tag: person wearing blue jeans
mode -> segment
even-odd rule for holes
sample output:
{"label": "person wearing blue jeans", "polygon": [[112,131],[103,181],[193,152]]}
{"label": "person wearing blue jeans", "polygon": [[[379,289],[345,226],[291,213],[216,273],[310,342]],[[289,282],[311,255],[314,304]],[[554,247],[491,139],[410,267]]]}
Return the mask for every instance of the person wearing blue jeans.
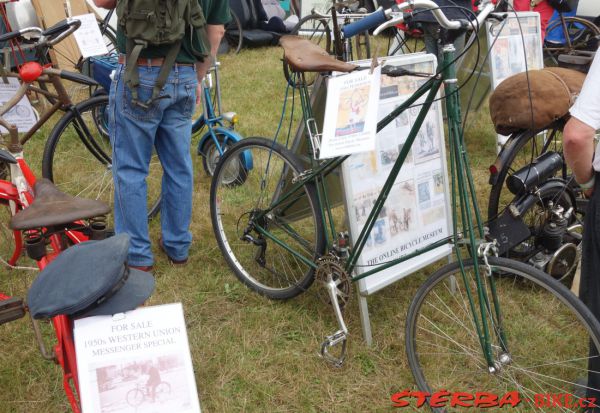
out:
{"label": "person wearing blue jeans", "polygon": [[[147,110],[131,103],[131,92],[125,84],[124,77],[125,65],[119,64],[115,73],[110,92],[109,125],[112,148],[113,170],[115,193],[114,205],[115,229],[116,233],[127,232],[131,238],[129,264],[138,267],[149,267],[154,263],[148,233],[148,221],[145,209],[147,203],[146,178],[148,174],[150,161],[154,147],[163,168],[161,214],[162,242],[169,258],[175,263],[182,263],[187,259],[192,237],[189,229],[192,205],[193,171],[190,153],[191,135],[191,118],[195,107],[197,76],[194,65],[175,64],[160,95],[169,97],[156,100]],[[140,85],[138,89],[139,98],[143,101],[150,98],[160,67],[139,65]]]}
{"label": "person wearing blue jeans", "polygon": [[[193,171],[190,152],[191,136],[191,118],[199,99],[199,83],[210,67],[224,33],[224,24],[231,18],[226,0],[198,0],[206,19],[206,33],[210,48],[210,56],[198,61],[193,51],[201,49],[200,39],[191,35],[184,36],[181,47],[158,99],[152,101],[147,108],[133,103],[131,91],[125,81],[125,69],[128,63],[125,54],[127,40],[120,25],[117,30],[117,47],[120,53],[119,62],[112,81],[109,96],[109,130],[112,148],[113,170],[115,193],[115,233],[127,232],[131,239],[128,260],[129,266],[146,271],[151,271],[154,262],[149,235],[147,217],[147,189],[146,180],[152,155],[155,149],[163,168],[161,212],[161,232],[160,246],[172,264],[180,265],[187,262],[192,236],[189,230],[192,209]],[[137,62],[139,81],[137,91],[139,101],[146,102],[150,98],[161,68],[172,44],[144,47]],[[109,9],[115,8],[118,0],[94,0],[96,6]]]}

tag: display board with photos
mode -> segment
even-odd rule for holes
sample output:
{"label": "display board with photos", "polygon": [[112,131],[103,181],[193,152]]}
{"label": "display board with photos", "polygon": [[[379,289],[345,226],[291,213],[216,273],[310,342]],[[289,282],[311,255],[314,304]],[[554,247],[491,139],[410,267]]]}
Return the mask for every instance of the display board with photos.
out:
{"label": "display board with photos", "polygon": [[[490,58],[489,56],[492,89],[496,88],[501,82],[510,76],[530,70],[543,69],[543,55],[540,18],[537,12],[520,12],[515,14],[509,14],[505,20],[500,22],[487,20],[486,24],[488,44],[490,48]],[[498,145],[504,144],[508,137],[498,134]]]}
{"label": "display board with photos", "polygon": [[[436,100],[429,111],[413,145],[357,262],[357,274],[425,247],[450,235],[452,226],[449,211],[448,185],[441,104]],[[352,155],[342,165],[343,183],[351,240],[356,240],[385,181],[404,144],[421,107],[415,106],[408,109],[377,134],[375,150]],[[451,246],[445,245],[365,278],[358,282],[361,295],[369,295],[437,260],[450,254]],[[411,76],[391,77],[382,74],[378,110],[379,120],[412,95],[428,78]],[[415,72],[434,73],[436,64],[434,55],[421,54],[387,56],[385,64],[400,66]],[[363,61],[361,65],[368,66],[371,61]],[[426,97],[422,97],[417,103],[422,103]]]}

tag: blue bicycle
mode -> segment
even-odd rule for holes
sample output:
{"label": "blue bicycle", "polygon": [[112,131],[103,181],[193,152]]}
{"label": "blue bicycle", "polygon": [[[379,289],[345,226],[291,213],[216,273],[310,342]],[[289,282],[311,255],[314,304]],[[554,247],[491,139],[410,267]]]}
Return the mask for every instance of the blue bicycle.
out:
{"label": "blue bicycle", "polygon": [[[221,112],[221,98],[218,68],[220,64],[216,62],[202,82],[202,94],[203,114],[192,123],[192,138],[200,137],[197,148],[197,153],[203,157],[203,167],[208,176],[213,176],[217,164],[225,152],[233,145],[241,140],[242,136],[234,130],[238,117],[235,112]],[[249,153],[243,152],[240,161],[226,172],[226,180],[231,184],[239,184],[245,181],[248,170],[252,168],[252,161]],[[211,96],[211,91],[214,87],[214,95]]]}

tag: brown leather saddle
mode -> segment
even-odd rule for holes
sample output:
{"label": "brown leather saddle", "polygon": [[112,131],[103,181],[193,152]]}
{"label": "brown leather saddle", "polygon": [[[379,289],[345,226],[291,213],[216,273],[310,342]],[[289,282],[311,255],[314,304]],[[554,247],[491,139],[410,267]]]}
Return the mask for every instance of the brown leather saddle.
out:
{"label": "brown leather saddle", "polygon": [[68,195],[58,190],[54,184],[47,179],[38,179],[33,188],[35,195],[34,202],[27,208],[19,212],[11,218],[10,227],[15,230],[26,230],[67,224],[80,220],[92,218],[104,215],[110,212],[110,208],[106,203],[99,201],[80,198]]}
{"label": "brown leather saddle", "polygon": [[331,56],[324,50],[310,41],[299,36],[291,35],[286,35],[281,37],[279,41],[284,50],[284,58],[290,67],[297,72],[329,72],[331,71],[350,72],[354,70],[359,66],[338,60]]}

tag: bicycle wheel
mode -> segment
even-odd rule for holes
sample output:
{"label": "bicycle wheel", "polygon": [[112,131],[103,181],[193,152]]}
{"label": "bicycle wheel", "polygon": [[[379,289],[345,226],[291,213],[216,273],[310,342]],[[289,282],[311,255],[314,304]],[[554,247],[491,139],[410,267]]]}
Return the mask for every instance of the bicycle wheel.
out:
{"label": "bicycle wheel", "polygon": [[[221,154],[212,139],[208,139],[201,150],[202,156],[203,167],[208,176],[212,176],[221,157]],[[223,184],[227,185],[242,184],[246,178],[247,171],[242,162],[230,162],[232,170],[224,171],[223,174]],[[219,132],[215,132],[218,144],[223,152],[226,152],[235,142],[231,140],[227,140],[225,134]]]}
{"label": "bicycle wheel", "polygon": [[[78,51],[68,50],[54,47],[53,50],[56,55],[62,62],[64,69],[69,70],[74,68],[81,72],[85,60]],[[117,49],[116,31],[110,26],[106,26],[106,29],[102,35],[104,43],[107,49],[107,54],[116,53]],[[97,21],[98,26],[101,30],[104,23],[103,20],[98,18]]]}
{"label": "bicycle wheel", "polygon": [[[331,31],[327,22],[327,20],[317,15],[309,15],[302,18],[291,31],[290,34],[299,36],[310,41],[327,52],[331,54],[332,41],[331,38]],[[288,82],[292,81],[292,72],[284,58],[283,62],[284,76]],[[316,73],[305,73],[305,80],[308,85],[312,85],[317,75]]]}
{"label": "bicycle wheel", "polygon": [[371,57],[371,51],[370,40],[368,31],[365,31],[356,35],[351,39],[349,39],[347,44],[348,50],[346,51],[347,61],[352,61],[368,59]]}
{"label": "bicycle wheel", "polygon": [[223,41],[227,43],[228,48],[227,48],[229,52],[236,54],[241,50],[243,43],[243,31],[240,20],[233,10],[230,10],[231,16],[230,22],[225,25],[225,33]]}
{"label": "bicycle wheel", "polygon": [[[5,265],[9,264],[14,266],[14,262],[11,262],[11,259],[15,258],[15,250],[16,248],[15,237],[20,237],[20,231],[14,231],[8,227],[12,215],[10,207],[7,201],[0,199],[0,264]],[[1,162],[0,167],[3,165]]]}
{"label": "bicycle wheel", "polygon": [[548,40],[544,41],[544,53],[546,66],[554,66],[558,65],[558,56],[562,54],[574,54],[578,51],[593,51],[597,50],[600,37],[600,29],[588,20],[576,17],[564,17],[565,26],[564,28],[560,19],[555,21],[548,26],[546,30],[546,39],[563,39],[559,42]]}
{"label": "bicycle wheel", "polygon": [[155,398],[157,402],[163,402],[168,399],[168,398],[171,393],[171,385],[167,382],[162,381],[156,386],[155,393]]}
{"label": "bicycle wheel", "polygon": [[[503,325],[498,324],[489,303],[483,304],[489,325],[492,355],[497,371],[490,374],[475,327],[467,295],[466,285],[474,295],[475,308],[479,311],[472,260],[464,261],[467,282],[463,281],[458,263],[448,264],[434,273],[418,290],[409,308],[406,327],[406,346],[409,364],[419,390],[433,393],[442,389],[469,393],[489,392],[501,397],[509,391],[518,391],[522,398],[529,399],[519,405],[526,411],[545,411],[531,402],[536,394],[571,394],[575,400],[578,394],[585,393],[585,388],[577,384],[582,379],[587,379],[590,344],[600,349],[600,325],[584,304],[560,283],[528,265],[507,259],[489,257],[489,263],[493,271],[493,276],[482,275],[483,290],[488,300],[492,300],[490,281],[494,280]],[[505,338],[504,343],[497,333],[501,327]]]}
{"label": "bicycle wheel", "polygon": [[[77,104],[74,111],[67,111],[52,130],[46,143],[42,161],[42,175],[56,184],[62,191],[72,195],[93,199],[100,199],[112,205],[114,193],[113,189],[111,148],[108,135],[106,109],[108,104],[108,96],[100,95]],[[158,157],[153,155],[147,180],[148,192],[148,217],[151,218],[159,212],[162,171]],[[80,120],[76,113],[81,115]]]}
{"label": "bicycle wheel", "polygon": [[[312,263],[324,252],[325,242],[322,213],[318,206],[316,190],[314,182],[308,182],[294,191],[290,191],[292,178],[297,176],[305,169],[295,155],[282,146],[263,138],[246,138],[230,148],[218,163],[211,183],[210,202],[212,223],[217,242],[227,262],[239,280],[255,291],[273,299],[287,299],[302,293],[312,284],[315,270],[302,259]],[[242,156],[251,159],[252,165],[243,184],[233,185],[229,182],[228,171],[235,168],[232,164],[239,163]],[[300,255],[293,255],[284,244]]]}
{"label": "bicycle wheel", "polygon": [[136,389],[129,390],[126,395],[126,400],[129,405],[133,407],[136,407],[142,404],[145,398],[144,394],[142,390],[136,388]]}
{"label": "bicycle wheel", "polygon": [[[562,155],[562,128],[565,122],[560,120],[541,130],[528,130],[515,133],[509,139],[503,148],[495,164],[490,167],[490,182],[491,186],[488,207],[488,220],[492,220],[502,213],[507,206],[515,199],[515,195],[511,193],[505,185],[507,177],[522,168],[530,164],[541,155],[549,151],[553,151]],[[565,168],[556,174],[565,180],[569,180],[569,171]],[[572,190],[578,190],[574,186]]]}

